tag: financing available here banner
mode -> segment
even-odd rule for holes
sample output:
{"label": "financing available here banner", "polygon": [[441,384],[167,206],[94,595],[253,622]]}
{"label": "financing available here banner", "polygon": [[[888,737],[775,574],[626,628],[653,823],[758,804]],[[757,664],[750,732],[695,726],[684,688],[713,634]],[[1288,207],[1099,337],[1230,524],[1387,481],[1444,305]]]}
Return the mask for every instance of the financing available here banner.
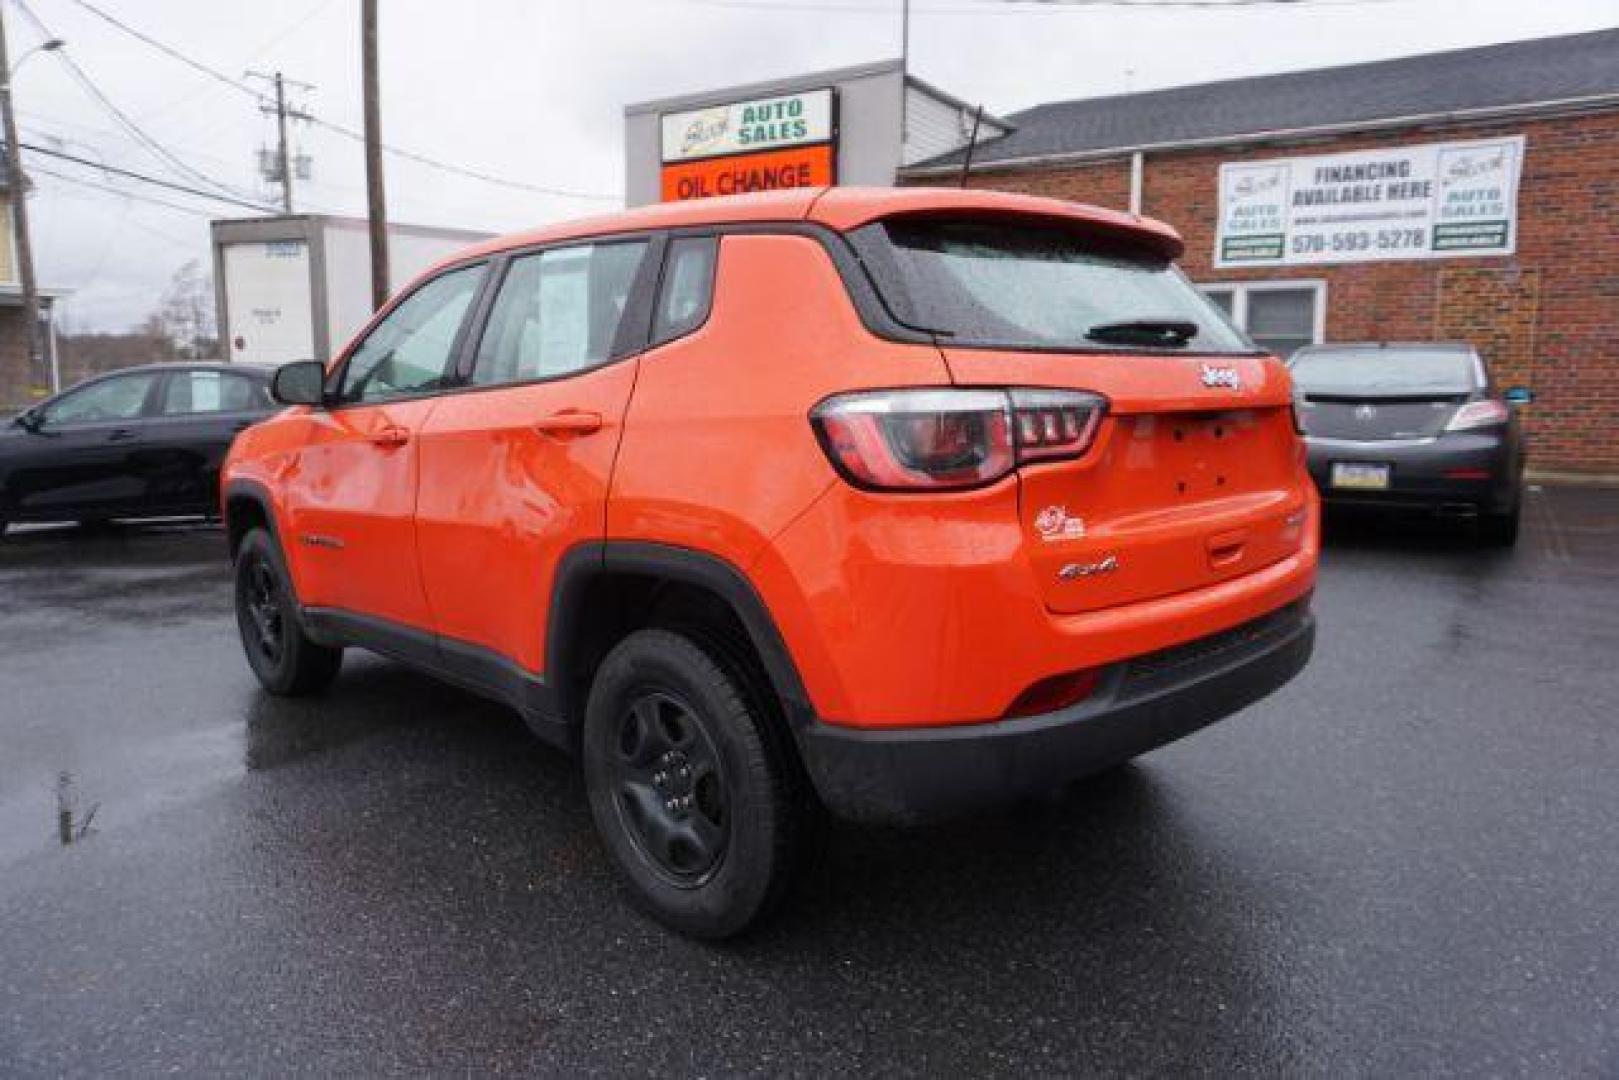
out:
{"label": "financing available here banner", "polygon": [[1216,267],[1277,266],[1512,254],[1516,247],[1518,189],[1525,143],[1523,135],[1495,139],[1372,149],[1332,155],[1222,164],[1219,176],[1219,219],[1214,256]]}

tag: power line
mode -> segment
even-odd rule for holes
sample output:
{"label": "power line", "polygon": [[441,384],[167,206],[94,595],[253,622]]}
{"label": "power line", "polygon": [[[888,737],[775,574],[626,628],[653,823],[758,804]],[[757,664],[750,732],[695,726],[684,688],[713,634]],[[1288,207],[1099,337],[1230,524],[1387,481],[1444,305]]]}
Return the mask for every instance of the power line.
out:
{"label": "power line", "polygon": [[[1205,9],[1263,7],[1330,7],[1402,2],[1404,0],[961,0],[975,6],[915,6],[912,11],[930,14],[950,14],[984,15],[1000,9],[996,13],[1026,14],[1065,10],[1075,11],[1100,8],[1149,10],[1154,9],[1198,8]],[[901,12],[896,3],[825,3],[814,0],[784,0],[778,3],[767,0],[682,0],[689,5],[759,11],[797,11],[840,14],[865,14],[893,16]]]}
{"label": "power line", "polygon": [[1401,0],[978,0],[978,2],[1013,8],[1021,7],[1028,10],[1099,7],[1126,8],[1205,8],[1286,7],[1301,8],[1305,7],[1348,6],[1396,2]]}
{"label": "power line", "polygon": [[35,164],[30,167],[29,172],[52,177],[57,180],[111,194],[127,199],[143,202],[199,217],[209,218],[213,216],[207,211],[147,195],[126,190],[54,170],[47,167]]}
{"label": "power line", "polygon": [[[574,190],[511,179],[437,159],[421,153],[384,143],[384,151],[397,157],[441,171],[499,186],[552,196],[594,201],[619,201],[623,195]],[[105,11],[89,0],[71,0],[77,5],[128,35],[220,83],[250,97],[262,107],[269,104],[269,99],[247,84],[226,74],[135,28]],[[309,123],[363,144],[363,134],[345,126],[317,117],[308,117]]]}
{"label": "power line", "polygon": [[[61,50],[56,50],[55,54],[82,88],[147,149],[179,172],[195,181],[241,197],[244,193],[187,164],[146,132],[111,100],[90,77],[72,56]],[[18,7],[48,41],[57,37],[24,0],[16,0]]]}
{"label": "power line", "polygon": [[188,56],[118,19],[87,0],[72,0],[77,5],[128,35],[211,78],[248,95],[263,104],[265,99],[250,87]]}
{"label": "power line", "polygon": [[316,6],[310,9],[292,23],[256,47],[247,57],[250,62],[262,56],[275,46],[325,12],[335,0],[322,0]]}
{"label": "power line", "polygon": [[85,158],[59,150],[24,141],[18,141],[21,147],[29,151],[68,161],[98,170],[111,175],[116,175],[195,196],[235,205],[263,212],[273,212],[273,208],[264,204],[200,188],[192,187],[131,170]]}
{"label": "power line", "polygon": [[[584,200],[616,202],[622,199],[622,195],[579,191],[509,179],[435,159],[419,153],[384,143],[382,150],[397,157],[445,172],[504,187],[553,196]],[[319,117],[311,117],[308,122],[363,144],[363,134]]]}

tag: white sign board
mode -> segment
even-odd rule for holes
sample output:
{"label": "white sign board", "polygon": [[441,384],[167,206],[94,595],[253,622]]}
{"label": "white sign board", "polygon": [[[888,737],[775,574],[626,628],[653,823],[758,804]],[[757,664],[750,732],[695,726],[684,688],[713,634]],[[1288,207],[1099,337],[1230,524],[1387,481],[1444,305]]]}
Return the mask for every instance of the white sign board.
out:
{"label": "white sign board", "polygon": [[1373,149],[1333,155],[1222,164],[1219,176],[1219,219],[1214,254],[1216,267],[1280,266],[1513,254],[1516,245],[1518,189],[1525,143],[1523,135],[1498,139]]}
{"label": "white sign board", "polygon": [[832,141],[834,133],[834,92],[829,88],[662,115],[661,120],[662,163],[669,164],[734,154],[751,153]]}

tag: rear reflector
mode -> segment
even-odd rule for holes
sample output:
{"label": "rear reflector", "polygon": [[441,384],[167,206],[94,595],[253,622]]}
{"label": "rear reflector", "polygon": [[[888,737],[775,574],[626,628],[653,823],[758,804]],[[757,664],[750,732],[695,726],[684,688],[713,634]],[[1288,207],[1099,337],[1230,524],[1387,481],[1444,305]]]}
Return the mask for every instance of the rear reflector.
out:
{"label": "rear reflector", "polygon": [[1448,479],[1465,480],[1487,480],[1491,478],[1491,472],[1486,469],[1450,469],[1444,471],[1443,476]]}
{"label": "rear reflector", "polygon": [[1094,691],[1100,679],[1100,669],[1093,668],[1071,672],[1047,678],[1033,684],[1023,691],[1006,710],[1002,718],[1009,719],[1046,714],[1070,707],[1090,696]]}

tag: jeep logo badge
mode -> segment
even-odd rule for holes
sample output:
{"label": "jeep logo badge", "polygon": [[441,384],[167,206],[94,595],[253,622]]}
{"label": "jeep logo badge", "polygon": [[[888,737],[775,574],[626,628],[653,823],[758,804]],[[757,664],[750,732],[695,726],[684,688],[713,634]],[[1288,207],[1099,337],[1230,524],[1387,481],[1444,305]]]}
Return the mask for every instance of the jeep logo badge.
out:
{"label": "jeep logo badge", "polygon": [[1228,388],[1234,390],[1241,389],[1241,378],[1239,373],[1235,368],[1215,366],[1203,363],[1200,370],[1200,379],[1203,386],[1207,388]]}

